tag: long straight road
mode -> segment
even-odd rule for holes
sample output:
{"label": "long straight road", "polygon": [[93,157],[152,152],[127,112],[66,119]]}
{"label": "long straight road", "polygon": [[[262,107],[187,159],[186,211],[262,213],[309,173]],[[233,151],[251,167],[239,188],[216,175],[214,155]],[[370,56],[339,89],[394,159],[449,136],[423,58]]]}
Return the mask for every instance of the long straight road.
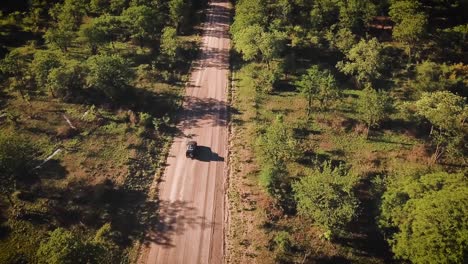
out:
{"label": "long straight road", "polygon": [[[227,97],[229,50],[230,43],[228,34],[230,15],[229,4],[228,0],[214,0],[209,3],[207,11],[206,21],[203,26],[202,46],[199,58],[193,65],[190,81],[186,90],[186,96],[183,109],[178,127],[180,134],[176,136],[171,148],[166,167],[159,190],[160,209],[157,213],[159,218],[158,223],[151,230],[139,262],[155,264],[200,263],[223,263],[224,237],[223,231],[224,219],[224,184],[226,180],[226,158],[228,142],[227,127]],[[198,142],[199,152],[194,160],[185,157],[186,143],[192,139]]]}

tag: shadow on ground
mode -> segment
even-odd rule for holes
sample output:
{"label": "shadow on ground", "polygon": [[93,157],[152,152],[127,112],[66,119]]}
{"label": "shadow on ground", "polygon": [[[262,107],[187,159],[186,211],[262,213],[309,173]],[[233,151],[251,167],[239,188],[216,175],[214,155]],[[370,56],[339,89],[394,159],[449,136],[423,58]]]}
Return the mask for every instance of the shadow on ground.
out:
{"label": "shadow on ground", "polygon": [[197,146],[197,153],[194,159],[204,162],[208,162],[213,161],[217,162],[220,161],[224,161],[224,157],[219,156],[218,154],[212,151],[210,147],[204,146]]}

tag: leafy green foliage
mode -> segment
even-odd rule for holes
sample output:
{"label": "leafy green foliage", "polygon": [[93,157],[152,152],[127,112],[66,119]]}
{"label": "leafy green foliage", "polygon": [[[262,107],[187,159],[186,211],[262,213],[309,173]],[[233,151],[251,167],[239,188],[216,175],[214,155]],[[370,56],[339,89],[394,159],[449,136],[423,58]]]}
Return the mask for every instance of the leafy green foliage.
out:
{"label": "leafy green foliage", "polygon": [[376,6],[372,1],[358,0],[352,0],[348,1],[338,1],[339,11],[339,22],[340,26],[345,27],[351,29],[355,32],[362,32],[371,19],[377,14]]}
{"label": "leafy green foliage", "polygon": [[429,61],[425,61],[416,66],[416,75],[414,87],[420,91],[431,92],[443,90],[449,86],[448,81],[443,74],[448,71],[447,66],[438,64],[434,62]]}
{"label": "leafy green foliage", "polygon": [[265,164],[286,164],[286,162],[294,160],[297,156],[298,151],[297,147],[297,143],[292,134],[292,130],[287,127],[283,120],[283,116],[277,116],[276,120],[272,124],[266,128],[266,130],[264,134],[260,136],[257,143],[259,147],[259,157],[263,162]]}
{"label": "leafy green foliage", "polygon": [[387,93],[380,91],[376,91],[371,86],[367,86],[360,97],[358,103],[358,110],[361,116],[362,121],[367,124],[367,132],[366,136],[368,135],[370,128],[378,126],[381,121],[387,117],[392,107],[390,98]]}
{"label": "leafy green foliage", "polygon": [[275,84],[279,79],[281,75],[281,65],[276,62],[271,62],[268,68],[262,64],[251,63],[244,68],[244,77],[242,81],[247,85],[253,88],[259,95],[259,97],[264,94],[271,93],[274,89]]}
{"label": "leafy green foliage", "polygon": [[422,40],[426,33],[427,17],[423,14],[416,14],[402,20],[401,22],[394,27],[392,34],[393,38],[408,45],[408,52],[410,59],[412,55],[411,49]]}
{"label": "leafy green foliage", "polygon": [[242,31],[251,26],[255,27],[259,26],[262,30],[267,22],[266,10],[267,10],[265,1],[259,0],[241,0],[236,3],[236,15],[233,23],[230,29],[234,39],[238,38],[237,35]]}
{"label": "leafy green foliage", "polygon": [[262,169],[259,175],[259,182],[261,187],[269,194],[274,197],[281,198],[281,191],[284,183],[287,182],[287,177],[288,175],[286,169],[283,164],[265,164]]}
{"label": "leafy green foliage", "polygon": [[186,24],[185,23],[184,19],[185,20],[190,12],[190,3],[192,2],[185,0],[170,0],[169,3],[169,16],[172,22],[172,25],[179,31],[182,25]]}
{"label": "leafy green foliage", "polygon": [[405,0],[393,0],[395,1],[391,1],[391,4],[389,8],[389,14],[392,20],[397,23],[400,23],[407,18],[408,18],[419,12],[421,5],[419,1]]}
{"label": "leafy green foliage", "polygon": [[417,113],[430,121],[433,126],[431,133],[435,149],[433,157],[433,161],[436,162],[443,154],[447,150],[457,156],[464,154],[459,151],[463,151],[464,139],[464,134],[466,133],[465,122],[468,117],[468,109],[464,98],[451,93],[447,91],[439,91],[432,93],[423,93],[421,99],[416,102]]}
{"label": "leafy green foliage", "polygon": [[109,232],[108,228],[106,225],[99,230],[94,241],[84,241],[73,233],[62,228],[58,228],[51,232],[49,238],[41,243],[37,253],[38,263],[44,263],[59,264],[66,263],[114,263],[115,260],[110,252],[108,247],[111,246],[115,247],[108,239],[104,237],[104,232]]}
{"label": "leafy green foliage", "polygon": [[79,36],[86,42],[90,49],[93,55],[97,54],[98,48],[102,45],[111,42],[113,38],[112,33],[111,35],[112,30],[109,26],[105,17],[99,17],[94,19],[90,22],[81,26],[79,32]]}
{"label": "leafy green foliage", "polygon": [[66,29],[56,29],[52,28],[47,30],[44,36],[46,43],[51,45],[60,49],[64,52],[67,52],[70,46],[75,35],[73,31],[70,31]]}
{"label": "leafy green foliage", "polygon": [[443,172],[437,172],[423,175],[405,175],[390,182],[383,197],[379,222],[381,227],[389,237],[388,241],[397,257],[408,260],[414,263],[462,263],[466,255],[466,246],[468,242],[468,198],[466,194],[468,190],[467,178],[462,173],[456,174],[451,174]]}
{"label": "leafy green foliage", "polygon": [[133,76],[133,72],[125,59],[117,55],[96,55],[88,59],[87,65],[89,69],[89,74],[87,78],[87,83],[91,86],[102,91],[107,97],[113,101],[117,101],[122,99],[128,89]]}
{"label": "leafy green foliage", "polygon": [[18,91],[23,99],[25,99],[25,90],[26,90],[29,78],[29,69],[28,64],[29,56],[23,52],[23,50],[19,48],[12,50],[0,63],[0,71],[8,77],[9,77],[9,86],[10,90]]}
{"label": "leafy green foliage", "polygon": [[357,36],[353,34],[351,30],[347,28],[341,28],[336,32],[333,30],[328,31],[325,37],[326,37],[332,47],[336,48],[344,54],[347,54],[352,47],[357,44]]}
{"label": "leafy green foliage", "polygon": [[35,78],[37,85],[41,88],[46,86],[48,80],[48,76],[50,71],[61,66],[62,57],[59,53],[51,51],[40,50],[34,54],[34,58],[31,64],[31,71]]}
{"label": "leafy green foliage", "polygon": [[357,214],[358,202],[353,190],[358,180],[356,176],[341,166],[333,168],[330,162],[326,162],[322,164],[322,168],[316,168],[308,175],[293,184],[294,196],[297,203],[297,207],[298,213],[311,220],[326,229],[326,231],[330,231],[335,234],[344,228],[349,222],[355,218]]}
{"label": "leafy green foliage", "polygon": [[280,231],[274,236],[273,241],[276,247],[275,248],[277,256],[277,258],[281,259],[291,248],[291,236],[288,232],[284,231]]}
{"label": "leafy green foliage", "polygon": [[358,82],[370,83],[374,79],[380,77],[380,70],[382,66],[382,61],[381,54],[382,46],[376,38],[372,38],[371,40],[367,41],[362,39],[362,40],[351,48],[346,56],[346,60],[338,62],[336,66],[339,70],[346,74],[355,76]]}
{"label": "leafy green foliage", "polygon": [[160,32],[163,24],[162,17],[157,13],[155,9],[144,5],[139,5],[130,7],[122,13],[123,20],[127,26],[129,26],[132,38],[138,41],[141,45],[146,40],[150,40],[155,38]]}
{"label": "leafy green foliage", "polygon": [[163,29],[163,33],[161,39],[160,52],[171,62],[175,62],[178,57],[178,53],[180,46],[176,31],[176,29],[172,27],[166,27]]}
{"label": "leafy green foliage", "polygon": [[61,66],[56,68],[51,69],[47,77],[47,82],[45,86],[46,88],[53,97],[58,97],[67,100],[74,94],[76,95],[78,91],[79,91],[85,87],[85,70],[79,61],[70,59],[63,62]]}
{"label": "leafy green foliage", "polygon": [[307,70],[307,71],[296,83],[296,85],[299,89],[302,94],[307,98],[308,104],[307,114],[309,117],[312,107],[312,102],[317,101],[320,110],[327,110],[332,102],[339,97],[339,92],[336,81],[333,75],[327,70],[320,70],[317,65],[314,65]]}
{"label": "leafy green foliage", "polygon": [[252,60],[258,57],[260,53],[260,49],[258,45],[258,39],[264,32],[261,26],[257,25],[252,25],[238,31],[233,37],[233,41],[235,45],[234,47],[238,52],[242,54],[243,59],[247,61]]}
{"label": "leafy green foliage", "polygon": [[13,133],[2,133],[0,135],[0,192],[3,194],[8,196],[16,190],[18,181],[26,178],[31,172],[35,164],[39,149],[28,139]]}

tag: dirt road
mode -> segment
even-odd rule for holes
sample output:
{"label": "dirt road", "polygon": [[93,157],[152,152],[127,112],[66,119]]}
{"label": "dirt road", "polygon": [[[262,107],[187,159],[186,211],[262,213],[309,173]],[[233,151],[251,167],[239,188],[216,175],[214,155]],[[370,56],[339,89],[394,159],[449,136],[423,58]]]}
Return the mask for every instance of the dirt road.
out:
{"label": "dirt road", "polygon": [[[141,263],[175,264],[180,263],[223,263],[223,255],[224,189],[224,184],[226,180],[227,128],[227,98],[229,42],[228,28],[229,24],[229,5],[227,0],[214,0],[208,5],[206,21],[203,28],[203,40],[200,56],[193,66],[190,82],[186,91],[186,97],[180,123],[178,125],[180,133],[175,139],[171,148],[159,191],[160,207],[158,223],[152,229],[148,237],[147,246],[140,258]],[[199,152],[196,158],[192,160],[185,157],[186,143],[190,140],[198,141]]]}

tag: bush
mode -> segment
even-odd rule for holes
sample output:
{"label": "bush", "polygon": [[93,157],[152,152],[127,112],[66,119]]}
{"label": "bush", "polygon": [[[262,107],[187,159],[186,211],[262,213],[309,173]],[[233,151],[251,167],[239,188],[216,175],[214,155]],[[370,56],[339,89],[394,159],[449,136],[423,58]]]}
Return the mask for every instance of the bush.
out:
{"label": "bush", "polygon": [[153,119],[151,115],[147,113],[141,112],[139,114],[139,125],[147,128],[151,127]]}
{"label": "bush", "polygon": [[278,164],[276,165],[267,165],[263,167],[261,171],[259,176],[259,180],[260,186],[264,188],[266,192],[270,194],[271,196],[275,196],[279,192],[277,191],[281,188],[280,185],[286,180],[287,174],[286,170],[283,165]]}
{"label": "bush", "polygon": [[31,140],[16,134],[2,133],[0,135],[0,191],[4,194],[8,195],[15,191],[17,186],[16,182],[23,179],[30,174],[32,169],[36,164],[36,157],[39,151],[39,148],[31,143]]}
{"label": "bush", "polygon": [[128,91],[129,85],[133,78],[133,71],[129,66],[129,62],[117,55],[97,55],[89,58],[87,62],[89,73],[87,80],[89,85],[103,92],[110,100],[115,101],[123,100]]}
{"label": "bush", "polygon": [[359,179],[356,176],[341,166],[333,168],[330,162],[323,162],[322,169],[318,168],[314,169],[312,173],[302,178],[293,184],[294,196],[297,203],[297,209],[300,214],[311,220],[324,228],[326,233],[327,231],[335,234],[343,230],[345,226],[357,216],[358,200],[354,193],[354,187]]}

